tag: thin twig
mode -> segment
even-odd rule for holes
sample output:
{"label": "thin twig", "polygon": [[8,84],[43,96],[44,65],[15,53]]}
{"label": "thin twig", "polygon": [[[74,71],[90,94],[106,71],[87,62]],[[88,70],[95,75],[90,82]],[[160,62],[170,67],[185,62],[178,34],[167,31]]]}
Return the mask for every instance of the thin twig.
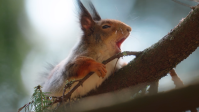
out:
{"label": "thin twig", "polygon": [[[90,73],[86,75],[83,79],[77,80],[70,82],[69,83],[71,84],[66,84],[64,88],[63,95],[59,97],[55,96],[51,96],[53,100],[54,99],[55,99],[54,101],[48,104],[48,105],[52,105],[58,102],[59,102],[60,105],[60,102],[65,101],[69,100],[68,99],[70,100],[71,95],[79,86],[83,84],[83,82],[91,76],[94,72],[90,72]],[[121,57],[131,55],[135,55],[136,57],[142,53],[143,52],[135,52],[125,51],[121,53],[119,53],[106,60],[101,63],[106,64],[108,63],[116,58],[120,59],[119,58]],[[77,86],[76,84],[65,96],[64,94],[67,88],[70,88],[72,84],[76,83],[74,82],[78,82]],[[34,102],[33,100],[32,102],[30,102],[26,104],[22,107],[18,109],[18,112],[19,112],[24,108],[30,104]],[[41,86],[37,86],[37,89],[40,89]]]}
{"label": "thin twig", "polygon": [[26,104],[20,108],[19,107],[18,111],[19,112],[24,108],[28,106],[34,102],[33,100],[32,102],[30,102]]}
{"label": "thin twig", "polygon": [[173,1],[184,6],[191,8],[192,7],[186,4],[176,0],[171,0]]}
{"label": "thin twig", "polygon": [[160,80],[153,82],[150,84],[150,87],[148,91],[149,91],[149,94],[154,94],[158,93],[158,89],[159,81]]}
{"label": "thin twig", "polygon": [[[64,96],[67,88],[70,88],[72,85],[73,84],[76,82],[79,82],[81,80],[73,80],[75,81],[71,81],[67,83],[64,87],[62,98],[63,102],[64,100]],[[57,98],[57,97],[56,96],[56,98]]]}
{"label": "thin twig", "polygon": [[136,57],[142,53],[140,52],[133,52],[129,51],[125,51],[121,53],[119,53],[117,54],[102,62],[104,64],[106,64],[116,58],[119,58],[125,56],[131,55],[135,55]]}
{"label": "thin twig", "polygon": [[169,71],[170,75],[171,76],[174,83],[177,89],[178,88],[184,86],[184,85],[182,81],[178,76],[174,69],[173,69]]}
{"label": "thin twig", "polygon": [[[66,95],[58,97],[57,97],[55,101],[49,104],[50,105],[54,104],[58,102],[62,102],[63,98],[61,97],[65,97],[64,98],[66,102],[70,97],[73,92],[81,85],[82,85],[84,81],[88,79],[94,72],[90,72],[90,73],[86,75],[83,79],[79,80],[78,84],[73,87]],[[135,52],[125,51],[121,53],[119,53],[102,62],[104,64],[106,64],[115,59],[118,58],[125,56],[131,55],[135,55],[136,57],[142,53],[143,52]]]}

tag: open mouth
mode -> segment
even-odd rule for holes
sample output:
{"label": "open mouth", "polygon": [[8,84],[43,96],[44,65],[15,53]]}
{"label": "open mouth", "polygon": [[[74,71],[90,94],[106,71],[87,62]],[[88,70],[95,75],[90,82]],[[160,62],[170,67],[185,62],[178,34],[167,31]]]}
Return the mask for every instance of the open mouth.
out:
{"label": "open mouth", "polygon": [[120,39],[120,40],[116,42],[116,44],[119,50],[121,50],[121,45],[124,41],[126,38],[124,38]]}

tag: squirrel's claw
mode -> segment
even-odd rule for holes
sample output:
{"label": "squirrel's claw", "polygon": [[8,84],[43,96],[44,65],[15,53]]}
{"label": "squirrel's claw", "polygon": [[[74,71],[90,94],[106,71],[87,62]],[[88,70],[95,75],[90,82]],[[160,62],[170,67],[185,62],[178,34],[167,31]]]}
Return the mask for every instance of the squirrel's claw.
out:
{"label": "squirrel's claw", "polygon": [[91,64],[89,68],[91,69],[89,70],[95,72],[98,76],[104,78],[107,72],[106,67],[105,65],[97,62],[95,62]]}

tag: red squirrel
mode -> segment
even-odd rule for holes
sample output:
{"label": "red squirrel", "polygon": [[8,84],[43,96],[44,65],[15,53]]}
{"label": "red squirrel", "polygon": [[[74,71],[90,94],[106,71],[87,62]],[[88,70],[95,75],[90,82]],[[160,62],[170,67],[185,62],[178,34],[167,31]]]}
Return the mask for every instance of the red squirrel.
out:
{"label": "red squirrel", "polygon": [[92,3],[90,1],[90,5],[93,14],[91,15],[81,2],[80,0],[76,0],[80,9],[80,15],[79,19],[83,33],[80,40],[78,44],[67,58],[62,61],[52,69],[43,85],[43,92],[50,92],[50,95],[55,96],[62,96],[64,87],[66,83],[66,81],[82,79],[85,76],[90,72],[94,72],[94,74],[87,79],[83,84],[84,85],[79,87],[72,94],[72,98],[85,95],[90,91],[97,87],[107,78],[114,72],[114,69],[119,69],[125,64],[119,61],[118,60],[117,66],[116,63],[117,59],[114,60],[105,65],[101,62],[122,51],[121,50],[120,47],[124,40],[130,35],[131,27],[122,22],[117,20],[107,19],[101,19],[101,18]]}

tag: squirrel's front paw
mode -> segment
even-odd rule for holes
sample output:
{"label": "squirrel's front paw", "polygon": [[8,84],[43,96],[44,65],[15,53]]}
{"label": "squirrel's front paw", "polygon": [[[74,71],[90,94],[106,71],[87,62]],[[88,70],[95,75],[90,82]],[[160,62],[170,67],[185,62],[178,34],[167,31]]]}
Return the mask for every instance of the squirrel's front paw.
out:
{"label": "squirrel's front paw", "polygon": [[89,67],[90,71],[97,73],[98,76],[104,78],[107,72],[106,67],[104,64],[96,62],[92,62]]}

